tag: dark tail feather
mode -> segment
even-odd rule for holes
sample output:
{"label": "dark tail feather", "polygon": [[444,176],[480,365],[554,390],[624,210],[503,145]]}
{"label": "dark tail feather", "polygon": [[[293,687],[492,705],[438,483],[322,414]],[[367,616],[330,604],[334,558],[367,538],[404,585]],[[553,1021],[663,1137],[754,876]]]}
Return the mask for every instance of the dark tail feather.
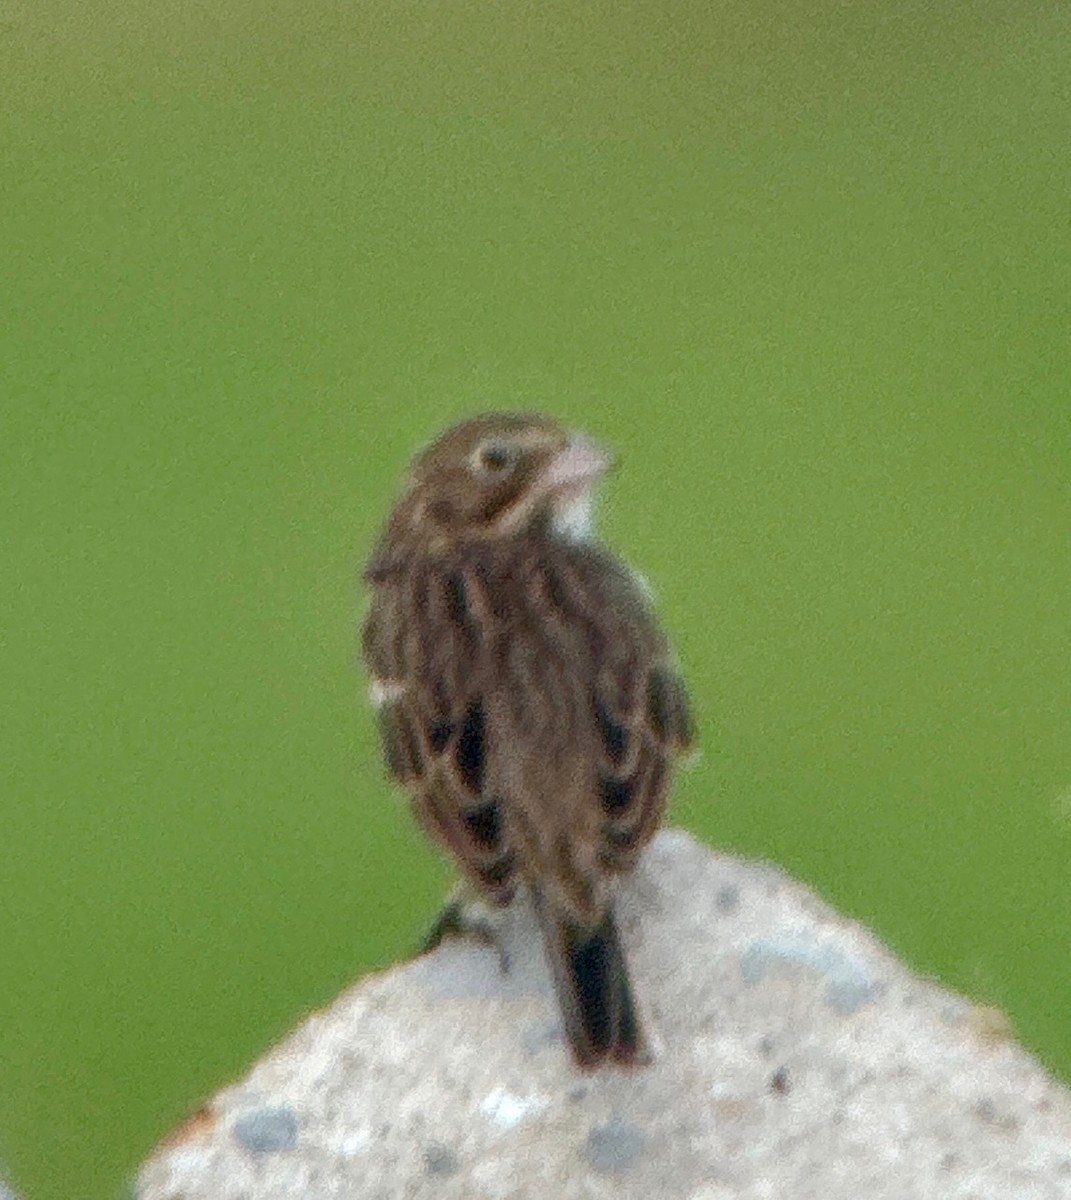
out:
{"label": "dark tail feather", "polygon": [[580,923],[549,901],[538,887],[533,886],[532,892],[565,1029],[574,1057],[581,1068],[591,1069],[608,1059],[624,1064],[641,1064],[649,1060],[648,1049],[634,1004],[626,961],[611,910],[594,927]]}

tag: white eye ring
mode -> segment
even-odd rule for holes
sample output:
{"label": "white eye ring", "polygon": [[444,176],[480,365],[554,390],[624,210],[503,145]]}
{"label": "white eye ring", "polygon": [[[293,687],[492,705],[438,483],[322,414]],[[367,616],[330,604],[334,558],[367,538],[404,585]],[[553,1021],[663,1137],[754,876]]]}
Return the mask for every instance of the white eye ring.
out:
{"label": "white eye ring", "polygon": [[482,474],[492,476],[504,474],[514,465],[518,457],[517,447],[512,443],[499,438],[490,438],[480,444],[473,453],[471,461],[473,468]]}

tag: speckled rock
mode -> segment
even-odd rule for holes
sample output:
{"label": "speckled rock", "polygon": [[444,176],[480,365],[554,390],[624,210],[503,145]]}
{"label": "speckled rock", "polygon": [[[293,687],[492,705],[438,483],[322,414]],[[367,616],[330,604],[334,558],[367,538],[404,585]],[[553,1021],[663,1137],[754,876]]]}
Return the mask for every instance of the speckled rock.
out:
{"label": "speckled rock", "polygon": [[164,1142],[139,1172],[138,1200],[324,1200],[347,1197],[518,1200],[678,1197],[689,1200],[1067,1200],[1071,1195],[1071,1095],[1016,1044],[1000,1015],[916,978],[861,926],[845,920],[778,871],[713,853],[679,831],[665,831],[620,893],[619,916],[657,1058],[643,1070],[578,1073],[564,1045],[531,913],[521,901],[502,925],[500,951],[478,940],[454,939],[423,958],[362,981],[266,1055],[241,1082],[225,1089]]}

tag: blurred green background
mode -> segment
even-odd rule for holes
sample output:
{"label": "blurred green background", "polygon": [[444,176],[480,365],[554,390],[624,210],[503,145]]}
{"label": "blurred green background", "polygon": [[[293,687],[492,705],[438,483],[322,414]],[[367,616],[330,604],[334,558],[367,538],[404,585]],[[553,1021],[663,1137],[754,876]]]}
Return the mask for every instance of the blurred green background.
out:
{"label": "blurred green background", "polygon": [[166,5],[160,0],[8,0],[0,10],[0,672],[0,1160],[30,1200],[111,1197],[163,1130],[359,973],[409,951],[439,902],[448,875],[384,781],[355,656],[359,568],[412,449],[456,416],[495,406],[545,407],[615,446],[622,460],[602,507],[606,536],[653,580],[696,698],[706,754],[677,788],[673,817],[719,845],[776,860],[888,939],[914,966],[1009,1012],[1026,1044],[1071,1079],[1071,609],[1071,223],[1071,13],[1065,5],[841,0],[509,5],[391,0]]}

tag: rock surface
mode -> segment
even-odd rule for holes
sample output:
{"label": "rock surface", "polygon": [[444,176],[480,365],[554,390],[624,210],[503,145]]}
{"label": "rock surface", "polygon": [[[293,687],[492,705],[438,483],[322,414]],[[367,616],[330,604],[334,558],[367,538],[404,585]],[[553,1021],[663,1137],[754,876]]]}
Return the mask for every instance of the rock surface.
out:
{"label": "rock surface", "polygon": [[358,983],[264,1057],[241,1082],[225,1089],[166,1140],[142,1168],[135,1190],[139,1200],[324,1200],[343,1197],[490,1200],[680,1197],[686,1200],[1061,1200],[1071,1197],[1071,1095],[1015,1043],[1002,1016],[916,978],[862,927],[844,919],[778,871],[711,852],[677,830],[659,836],[619,895],[619,918],[657,1060],[644,1070],[578,1073],[563,1043],[531,913],[523,903],[514,904],[500,934],[509,970],[503,975],[497,950],[475,939],[452,939],[427,956]]}

